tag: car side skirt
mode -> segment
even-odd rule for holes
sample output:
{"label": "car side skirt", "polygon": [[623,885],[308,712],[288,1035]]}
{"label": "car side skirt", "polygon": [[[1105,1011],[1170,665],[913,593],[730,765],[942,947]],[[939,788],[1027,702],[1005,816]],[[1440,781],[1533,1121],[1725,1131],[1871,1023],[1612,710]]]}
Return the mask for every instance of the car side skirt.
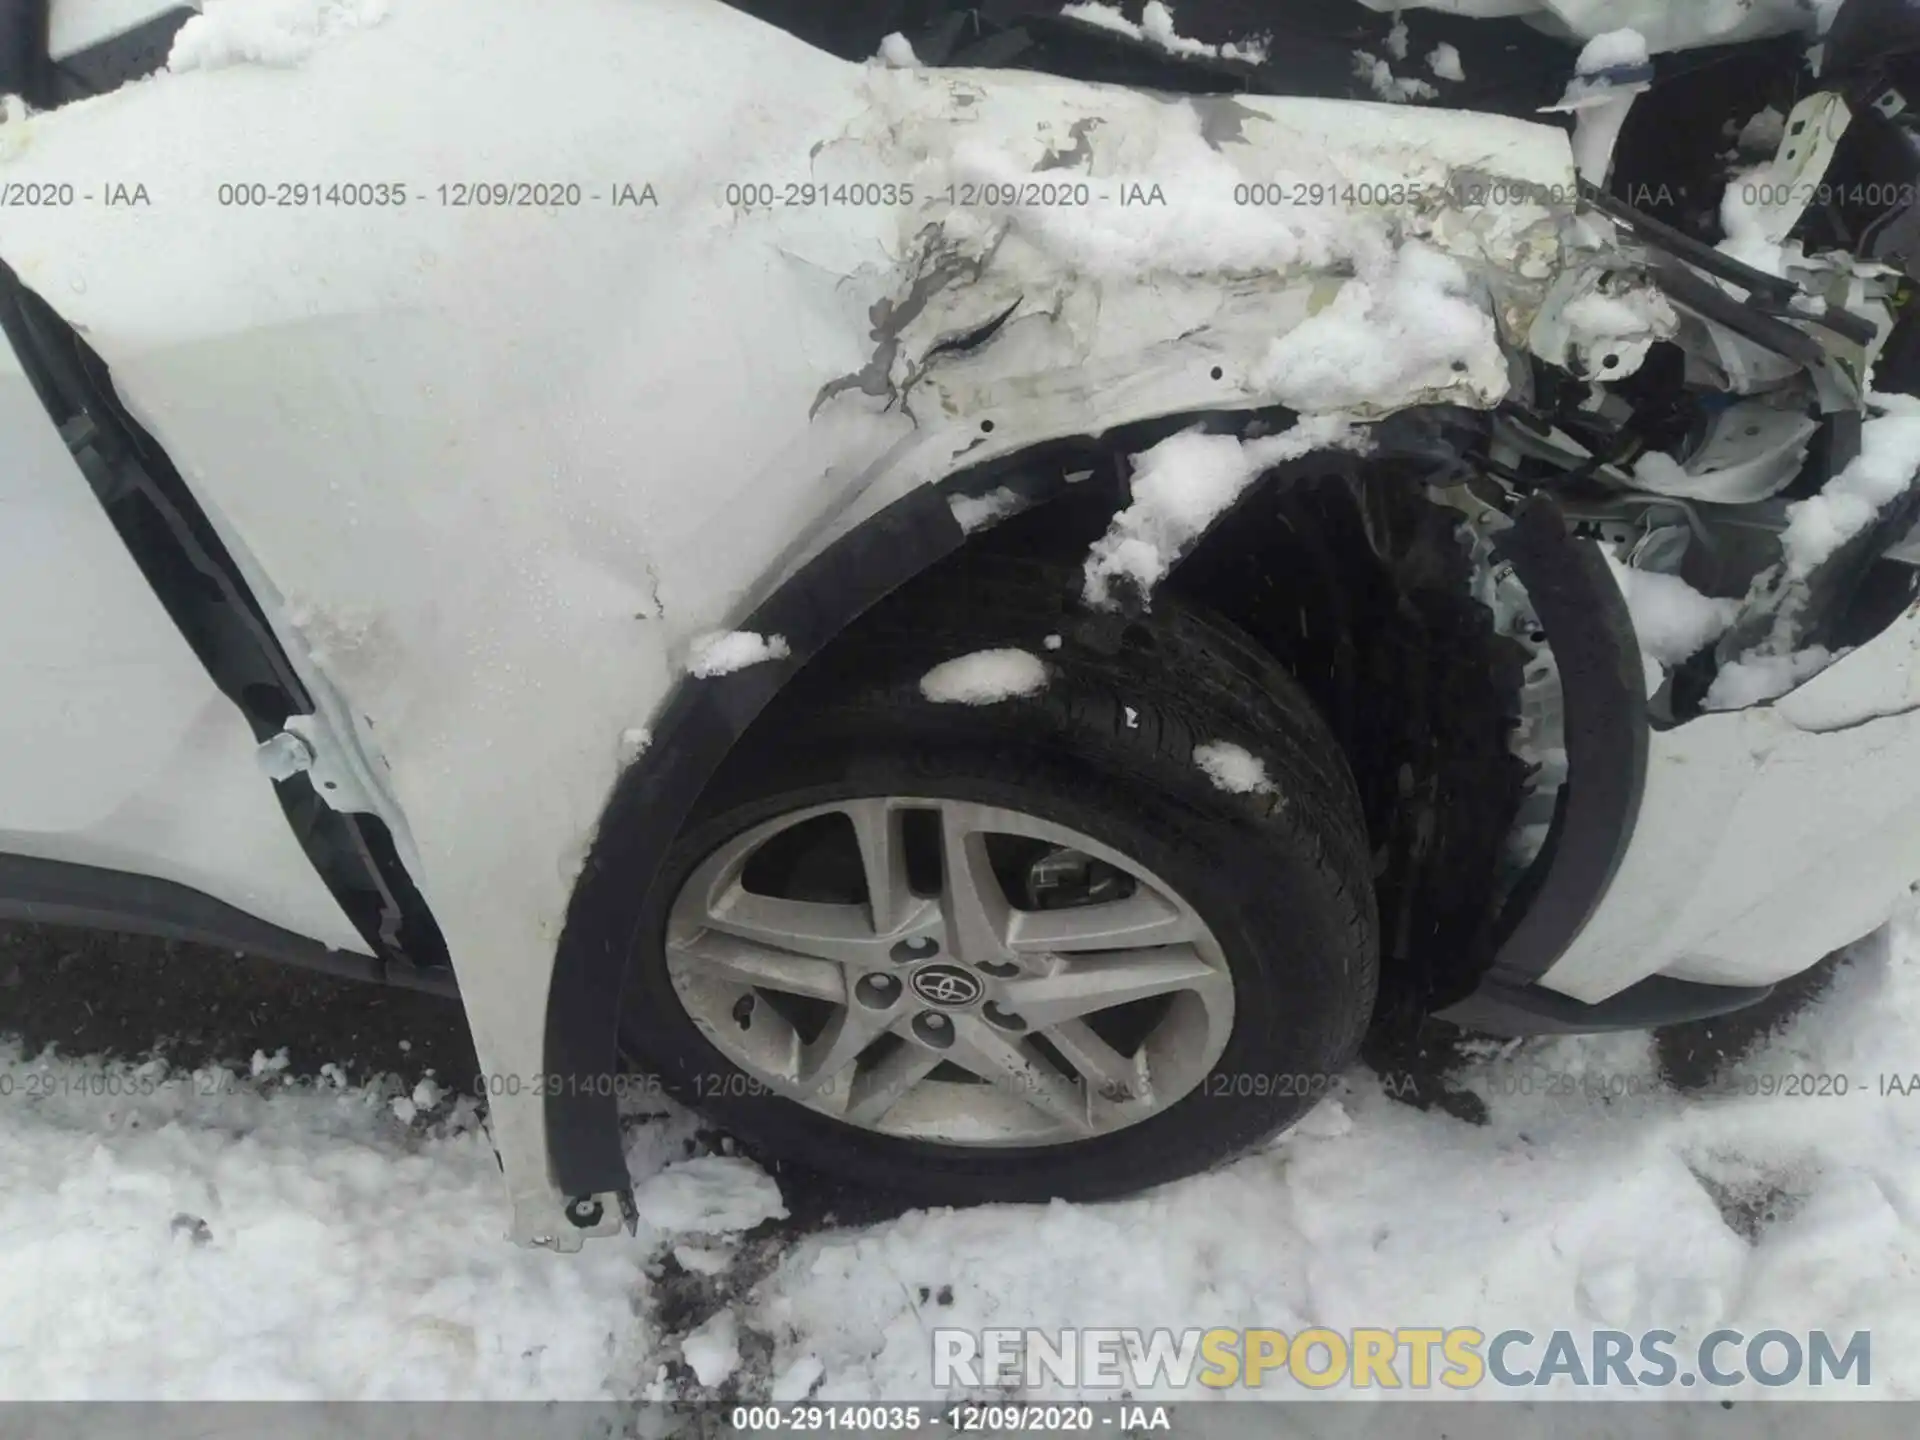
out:
{"label": "car side skirt", "polygon": [[352,980],[394,984],[450,996],[458,994],[450,977],[387,964],[379,958],[339,951],[260,919],[189,886],[146,875],[36,857],[0,854],[0,920],[46,925],[108,929],[224,948]]}

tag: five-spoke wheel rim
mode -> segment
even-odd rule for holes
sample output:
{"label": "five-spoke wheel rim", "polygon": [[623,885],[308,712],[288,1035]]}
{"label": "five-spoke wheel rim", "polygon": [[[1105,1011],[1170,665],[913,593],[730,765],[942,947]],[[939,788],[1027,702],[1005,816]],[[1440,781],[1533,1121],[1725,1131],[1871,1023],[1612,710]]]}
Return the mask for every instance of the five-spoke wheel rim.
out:
{"label": "five-spoke wheel rim", "polygon": [[[1140,864],[1078,830],[1019,811],[951,799],[888,796],[850,799],[794,811],[745,831],[711,853],[684,882],[670,912],[665,939],[671,984],[694,1024],[743,1074],[701,1078],[704,1095],[771,1092],[849,1124],[893,1136],[954,1145],[1021,1147],[1075,1142],[1138,1123],[1191,1093],[1213,1069],[1232,1029],[1234,988],[1220,946],[1194,908]],[[756,855],[824,819],[849,837],[860,898],[796,898],[747,886]],[[1082,885],[1049,888],[1041,882],[1062,874]],[[1023,868],[1010,859],[1043,852]]]}

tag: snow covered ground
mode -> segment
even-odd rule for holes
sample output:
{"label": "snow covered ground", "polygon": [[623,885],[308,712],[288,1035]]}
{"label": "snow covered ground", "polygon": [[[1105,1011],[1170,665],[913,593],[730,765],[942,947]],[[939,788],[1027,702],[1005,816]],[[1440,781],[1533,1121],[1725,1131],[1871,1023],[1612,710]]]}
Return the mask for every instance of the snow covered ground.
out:
{"label": "snow covered ground", "polygon": [[[1696,1340],[1711,1328],[1872,1331],[1874,1397],[1920,1397],[1920,1093],[1884,1096],[1881,1076],[1920,1072],[1920,911],[1855,950],[1826,993],[1701,1097],[1666,1089],[1646,1035],[1491,1046],[1452,1081],[1487,1104],[1484,1126],[1403,1103],[1368,1069],[1292,1134],[1227,1169],[1122,1203],[914,1212],[875,1226],[811,1231],[788,1222],[776,1182],[744,1159],[716,1154],[690,1118],[641,1099],[628,1123],[641,1230],[565,1257],[508,1247],[496,1167],[471,1105],[400,1076],[363,1086],[290,1079],[270,1062],[191,1072],[0,1052],[0,1396],[47,1397],[745,1397],[928,1398],[933,1326],[1467,1326],[1532,1330],[1664,1327]],[[1847,1076],[1850,1094],[1794,1097],[1743,1093],[1783,1074]],[[1617,1098],[1545,1094],[1564,1075]]]}

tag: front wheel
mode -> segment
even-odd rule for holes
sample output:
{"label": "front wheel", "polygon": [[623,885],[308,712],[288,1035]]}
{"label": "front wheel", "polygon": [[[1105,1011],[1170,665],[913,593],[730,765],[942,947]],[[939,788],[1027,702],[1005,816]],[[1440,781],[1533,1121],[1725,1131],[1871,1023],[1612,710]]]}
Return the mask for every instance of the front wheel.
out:
{"label": "front wheel", "polygon": [[[1070,632],[1068,578],[1045,566],[997,563],[950,598],[881,612],[828,653],[730,759],[677,842],[643,915],[621,1022],[626,1047],[676,1095],[768,1154],[930,1203],[1106,1197],[1195,1172],[1241,1150],[1302,1115],[1351,1060],[1375,998],[1376,958],[1369,870],[1357,796],[1338,747],[1293,681],[1238,632],[1165,596],[1110,657],[1044,638]],[[1022,680],[999,700],[942,703],[921,682],[931,667],[983,651],[1021,650],[1027,662],[977,662]]]}

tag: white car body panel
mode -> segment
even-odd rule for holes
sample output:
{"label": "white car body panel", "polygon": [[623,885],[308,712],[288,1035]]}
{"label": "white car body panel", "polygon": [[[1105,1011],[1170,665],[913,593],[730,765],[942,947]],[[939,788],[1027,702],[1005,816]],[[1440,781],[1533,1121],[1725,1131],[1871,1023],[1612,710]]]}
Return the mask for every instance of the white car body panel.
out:
{"label": "white car body panel", "polygon": [[366,954],[366,945],[315,872],[253,759],[254,740],[238,710],[218,691],[157,599],[80,474],[9,348],[0,345],[0,432],[9,440],[0,467],[0,792],[0,852],[154,876],[190,887],[275,924],[342,950]]}
{"label": "white car body panel", "polygon": [[[21,212],[8,218],[0,253],[104,355],[124,400],[162,444],[234,549],[285,599],[272,614],[284,642],[363,715],[416,850],[417,879],[447,937],[485,1071],[538,1075],[549,972],[571,886],[622,762],[621,734],[645,722],[676,681],[688,639],[743,615],[749,600],[833,532],[961,463],[1159,413],[1275,402],[1245,378],[1273,335],[1330,295],[1324,264],[1224,275],[1207,262],[1088,275],[1074,236],[1010,237],[948,215],[942,245],[982,270],[982,284],[942,288],[885,343],[881,308],[912,298],[923,213],[872,207],[733,214],[719,202],[725,181],[964,179],[1002,163],[1021,174],[1077,143],[1072,122],[1093,115],[1094,173],[1158,182],[1227,213],[1221,183],[1280,171],[1441,182],[1458,166],[1566,190],[1571,162],[1558,132],[1499,118],[1308,101],[1233,101],[1232,138],[1209,144],[1198,106],[1033,75],[901,72],[844,64],[714,3],[573,1],[538,8],[460,0],[409,0],[374,30],[337,38],[293,72],[246,68],[165,77],[29,121],[6,178],[143,182],[151,208]],[[1437,216],[1432,241],[1496,269],[1498,303],[1518,320],[1551,267],[1553,230],[1488,211]],[[525,178],[655,186],[661,209],[474,211],[428,204],[437,183]],[[221,181],[402,180],[419,196],[403,211],[225,209],[213,203]],[[520,1239],[565,1233],[547,1188],[539,1107],[495,1107]],[[886,396],[937,341],[994,317],[1019,293],[1040,311],[897,406]],[[526,66],[538,51],[594,55],[594,65]],[[1471,375],[1433,399],[1492,400]]]}
{"label": "white car body panel", "polygon": [[1706,715],[1651,737],[1646,789],[1631,845],[1600,907],[1541,984],[1584,1001],[1602,1000],[1650,974],[1728,985],[1763,985],[1784,979],[1881,925],[1920,875],[1920,609],[1912,607],[1881,634],[1770,706]]}

